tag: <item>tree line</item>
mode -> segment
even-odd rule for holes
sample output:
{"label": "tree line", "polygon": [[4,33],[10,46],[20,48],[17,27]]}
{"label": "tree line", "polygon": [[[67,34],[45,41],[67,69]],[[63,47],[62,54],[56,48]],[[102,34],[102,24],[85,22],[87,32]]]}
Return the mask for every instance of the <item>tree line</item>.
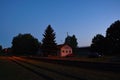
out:
{"label": "tree line", "polygon": [[[28,33],[29,34],[18,34],[17,36],[13,37],[11,51],[10,49],[11,54],[18,55],[36,55],[39,51],[43,53],[43,56],[54,55],[54,56],[57,55],[57,44],[55,38],[56,40],[56,35],[52,27],[50,26],[52,25],[48,25],[44,32],[42,41],[40,43],[37,38],[33,37],[32,35]],[[90,48],[91,52],[96,52],[102,55],[116,55],[120,53],[120,21],[118,20],[116,21],[110,25],[110,26],[106,31],[106,36],[104,37],[103,35],[99,34],[97,34],[97,35],[93,37]],[[69,45],[73,48],[73,52],[77,52],[75,51],[76,49],[78,44],[77,39],[75,35],[70,36],[68,35],[65,39],[64,44],[68,44]],[[0,51],[2,50],[2,46],[0,46]]]}
{"label": "tree line", "polygon": [[115,22],[111,24],[109,28],[107,28],[105,38],[103,35],[99,34],[98,34],[95,36],[94,37],[92,40],[91,49],[92,52],[97,52],[102,55],[120,55],[120,20],[119,20],[115,21]]}
{"label": "tree line", "polygon": [[[58,50],[56,41],[55,38],[56,40],[56,35],[52,27],[50,26],[52,25],[48,25],[46,29],[45,30],[44,35],[43,33],[43,38],[41,42],[39,42],[37,38],[33,37],[30,33],[24,34],[18,34],[17,36],[13,37],[12,44],[12,45],[11,49],[8,49],[10,50],[6,52],[6,50],[5,48],[4,51],[5,52],[7,53],[8,52],[10,52],[10,54],[15,55],[35,55],[39,53],[40,52],[42,52],[44,57],[45,56],[51,55],[56,56],[57,54],[57,50]],[[65,41],[64,44],[67,44],[71,46],[72,47],[76,47],[77,45],[77,37],[76,39],[75,35],[71,36],[67,36]],[[75,42],[75,46],[74,44],[73,42]],[[2,49],[2,46],[1,47]]]}

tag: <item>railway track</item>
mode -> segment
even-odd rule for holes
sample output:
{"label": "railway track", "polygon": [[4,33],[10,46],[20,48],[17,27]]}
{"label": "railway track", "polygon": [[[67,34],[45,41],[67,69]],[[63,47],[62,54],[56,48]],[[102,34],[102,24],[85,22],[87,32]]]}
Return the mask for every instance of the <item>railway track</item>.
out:
{"label": "railway track", "polygon": [[19,65],[20,66],[21,66],[26,69],[41,77],[45,79],[43,80],[87,80],[85,79],[84,79],[79,76],[70,74],[71,73],[66,73],[59,70],[50,69],[39,65],[25,60],[18,57],[14,57],[16,56],[12,57],[9,57],[10,60],[15,63]]}

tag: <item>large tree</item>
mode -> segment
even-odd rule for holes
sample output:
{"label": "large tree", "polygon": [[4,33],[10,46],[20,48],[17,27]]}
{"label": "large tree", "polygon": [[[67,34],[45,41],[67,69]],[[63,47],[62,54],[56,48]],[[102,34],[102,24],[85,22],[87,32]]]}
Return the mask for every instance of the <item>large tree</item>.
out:
{"label": "large tree", "polygon": [[43,37],[41,48],[44,56],[52,55],[56,55],[57,53],[57,45],[55,40],[56,36],[55,38],[55,33],[51,26],[52,25],[48,25],[48,26],[45,31],[43,35],[44,39]]}
{"label": "large tree", "polygon": [[92,40],[91,49],[92,52],[98,52],[99,54],[103,54],[105,51],[105,37],[103,35],[99,34],[98,34],[95,36],[94,37]]}
{"label": "large tree", "polygon": [[2,45],[0,45],[0,53],[2,50]]}
{"label": "large tree", "polygon": [[35,38],[30,34],[20,34],[16,36],[15,36],[12,41],[12,49],[14,54],[20,54],[18,55],[29,54],[36,54],[39,48],[39,43],[37,39]]}
{"label": "large tree", "polygon": [[2,46],[0,44],[0,50],[2,50]]}
{"label": "large tree", "polygon": [[109,52],[113,54],[114,52],[114,54],[119,53],[120,53],[120,21],[118,20],[116,21],[112,24],[110,26],[107,30],[106,33],[106,38],[108,42],[108,44]]}
{"label": "large tree", "polygon": [[98,34],[93,38],[91,46],[91,50],[96,52],[103,53],[106,55],[118,55],[120,52],[120,21],[118,20],[116,21],[112,24],[110,26],[106,31],[106,37],[102,36],[103,35]]}

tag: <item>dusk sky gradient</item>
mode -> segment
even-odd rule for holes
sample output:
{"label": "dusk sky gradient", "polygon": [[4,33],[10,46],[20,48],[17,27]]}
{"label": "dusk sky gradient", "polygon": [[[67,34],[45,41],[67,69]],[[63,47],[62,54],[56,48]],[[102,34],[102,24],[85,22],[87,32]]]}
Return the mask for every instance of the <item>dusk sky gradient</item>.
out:
{"label": "dusk sky gradient", "polygon": [[106,30],[111,24],[117,20],[120,20],[120,0],[0,0],[0,45],[4,46],[3,47],[3,48],[12,46],[11,42],[12,42],[13,37],[17,36],[20,33],[24,34],[25,33],[30,33],[41,42],[45,30],[48,25],[50,24],[56,33],[56,42],[59,44],[63,43],[66,36],[67,36],[67,31],[69,35],[76,35],[79,45],[77,46],[89,46],[91,43],[92,38],[97,34],[101,34],[105,36],[106,32]]}

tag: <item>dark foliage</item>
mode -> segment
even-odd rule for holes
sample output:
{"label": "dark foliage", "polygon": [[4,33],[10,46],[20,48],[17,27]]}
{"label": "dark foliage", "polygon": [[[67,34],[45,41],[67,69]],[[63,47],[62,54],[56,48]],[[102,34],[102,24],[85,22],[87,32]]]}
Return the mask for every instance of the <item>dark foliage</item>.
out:
{"label": "dark foliage", "polygon": [[44,37],[42,41],[42,43],[41,48],[44,56],[52,55],[56,55],[57,53],[57,45],[55,39],[56,38],[55,35],[54,31],[51,26],[52,25],[48,25],[48,26],[45,31],[43,35]]}
{"label": "dark foliage", "polygon": [[91,51],[100,53],[104,53],[106,55],[120,55],[119,52],[120,54],[120,21],[118,21],[120,20],[116,21],[112,24],[110,26],[106,31],[106,37],[103,36],[99,34],[94,37],[92,41],[91,47]]}
{"label": "dark foliage", "polygon": [[67,44],[72,47],[73,51],[74,54],[78,53],[76,48],[77,48],[78,43],[77,40],[76,36],[75,35],[71,36],[68,35],[65,39],[64,45],[65,44]]}
{"label": "dark foliage", "polygon": [[64,43],[69,45],[73,48],[76,48],[78,44],[77,39],[75,35],[71,36],[67,36],[65,39],[65,42]]}
{"label": "dark foliage", "polygon": [[2,46],[0,44],[0,52],[2,50]]}
{"label": "dark foliage", "polygon": [[0,55],[2,52],[2,46],[0,44]]}
{"label": "dark foliage", "polygon": [[13,38],[12,45],[12,49],[14,54],[22,55],[25,54],[29,54],[27,55],[32,54],[36,54],[39,48],[39,43],[37,39],[35,38],[30,34],[21,34],[17,35],[17,36]]}
{"label": "dark foliage", "polygon": [[105,42],[104,44],[105,39],[103,35],[99,34],[98,34],[92,39],[91,50],[93,53],[96,52],[97,52],[102,55],[104,53],[105,49]]}
{"label": "dark foliage", "polygon": [[120,21],[118,21],[120,20],[116,21],[112,24],[110,26],[107,30],[106,33],[106,38],[108,42],[107,46],[108,46],[110,54],[111,53],[116,54],[120,53]]}

